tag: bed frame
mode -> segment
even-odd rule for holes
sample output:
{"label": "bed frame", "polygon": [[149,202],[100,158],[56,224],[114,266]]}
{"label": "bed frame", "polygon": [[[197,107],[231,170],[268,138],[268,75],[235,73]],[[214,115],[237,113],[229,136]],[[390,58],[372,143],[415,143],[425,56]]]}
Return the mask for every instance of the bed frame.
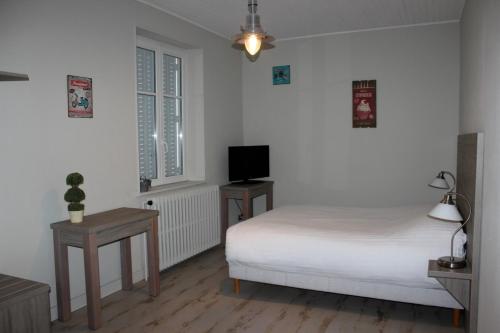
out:
{"label": "bed frame", "polygon": [[[339,279],[301,274],[292,274],[249,267],[242,265],[229,264],[229,276],[234,279],[234,291],[238,294],[240,290],[240,279],[252,281],[322,291],[419,304],[446,307],[454,309],[454,319],[463,307],[446,289],[428,289],[418,288],[418,292],[414,293],[416,288],[403,287],[394,285],[388,290],[387,286],[379,288],[378,284],[370,283],[346,281]],[[477,314],[479,283],[479,265],[481,213],[482,205],[483,159],[483,133],[477,133],[458,135],[457,164],[457,192],[464,194],[470,200],[472,208],[471,216],[466,229],[468,237],[467,250],[467,258],[468,266],[472,272],[472,277],[470,285],[469,305],[468,309],[464,309],[466,314],[466,332],[475,333],[477,329]],[[458,201],[457,204],[461,212],[465,214],[468,210],[463,201]]]}

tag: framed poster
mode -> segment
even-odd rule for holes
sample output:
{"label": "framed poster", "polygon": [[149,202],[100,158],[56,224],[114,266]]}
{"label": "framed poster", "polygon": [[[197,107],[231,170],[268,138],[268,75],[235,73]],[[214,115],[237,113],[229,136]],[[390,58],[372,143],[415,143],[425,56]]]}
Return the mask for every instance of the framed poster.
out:
{"label": "framed poster", "polygon": [[353,100],[353,128],[376,128],[377,121],[376,104],[376,80],[363,80],[361,81],[353,81],[352,84],[353,94],[352,92]]}
{"label": "framed poster", "polygon": [[291,84],[290,83],[290,65],[285,65],[281,66],[275,66],[272,68],[273,76],[273,85]]}
{"label": "framed poster", "polygon": [[92,79],[90,78],[68,75],[67,78],[68,107],[68,117],[73,118],[93,118],[93,110],[92,83]]}

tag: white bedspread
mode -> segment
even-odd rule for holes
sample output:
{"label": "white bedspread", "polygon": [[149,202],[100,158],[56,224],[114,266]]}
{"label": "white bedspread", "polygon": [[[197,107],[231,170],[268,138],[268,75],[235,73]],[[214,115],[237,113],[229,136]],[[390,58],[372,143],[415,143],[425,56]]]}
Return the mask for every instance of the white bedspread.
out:
{"label": "white bedspread", "polygon": [[[460,224],[439,221],[426,216],[431,206],[420,206],[374,209],[318,206],[284,206],[230,227],[227,232],[226,255],[228,262],[257,268],[288,272],[314,274],[372,282],[386,283],[421,288],[442,288],[435,279],[427,277],[428,260],[449,255],[451,235]],[[462,256],[466,235],[460,230],[455,239],[455,255]]]}

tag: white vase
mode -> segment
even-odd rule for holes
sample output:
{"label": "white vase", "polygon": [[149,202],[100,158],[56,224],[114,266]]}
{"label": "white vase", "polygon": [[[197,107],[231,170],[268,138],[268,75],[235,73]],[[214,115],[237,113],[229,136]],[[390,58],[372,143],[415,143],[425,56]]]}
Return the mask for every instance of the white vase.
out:
{"label": "white vase", "polygon": [[69,211],[70,219],[71,223],[81,223],[83,220],[84,211],[82,210],[78,211]]}

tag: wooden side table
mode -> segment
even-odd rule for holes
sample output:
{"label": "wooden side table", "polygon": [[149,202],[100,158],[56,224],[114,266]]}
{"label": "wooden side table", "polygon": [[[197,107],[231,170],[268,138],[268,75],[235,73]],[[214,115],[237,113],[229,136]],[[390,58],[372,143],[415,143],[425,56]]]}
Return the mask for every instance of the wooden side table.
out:
{"label": "wooden side table", "polygon": [[251,183],[235,183],[224,185],[220,187],[221,211],[221,243],[225,245],[225,238],[228,227],[228,199],[241,199],[243,202],[243,207],[242,209],[243,221],[253,216],[253,203],[252,199],[261,195],[266,195],[266,211],[273,209],[273,181],[256,181]]}
{"label": "wooden side table", "polygon": [[84,254],[85,275],[86,287],[88,324],[90,329],[97,329],[102,325],[101,313],[98,256],[98,247],[120,240],[122,277],[122,290],[129,290],[133,287],[132,278],[131,249],[130,237],[145,232],[147,236],[148,271],[149,281],[149,294],[156,297],[159,293],[159,260],[157,219],[159,212],[155,210],[128,208],[121,208],[107,211],[96,214],[85,216],[82,223],[74,224],[68,220],[51,224],[53,230],[58,310],[58,319],[65,322],[71,318],[70,292],[68,264],[68,246],[82,247]]}
{"label": "wooden side table", "polygon": [[[470,303],[470,286],[472,278],[472,270],[468,264],[465,268],[457,269],[451,269],[442,267],[438,265],[437,260],[429,260],[428,267],[428,276],[435,278],[464,308],[466,312],[466,324],[469,320],[469,316],[471,307],[475,307],[476,305]],[[460,310],[456,309],[453,309],[453,324],[456,328],[460,326]]]}
{"label": "wooden side table", "polygon": [[50,318],[49,292],[50,288],[47,284],[31,281],[11,276],[0,274],[0,332],[50,333],[51,329]]}

